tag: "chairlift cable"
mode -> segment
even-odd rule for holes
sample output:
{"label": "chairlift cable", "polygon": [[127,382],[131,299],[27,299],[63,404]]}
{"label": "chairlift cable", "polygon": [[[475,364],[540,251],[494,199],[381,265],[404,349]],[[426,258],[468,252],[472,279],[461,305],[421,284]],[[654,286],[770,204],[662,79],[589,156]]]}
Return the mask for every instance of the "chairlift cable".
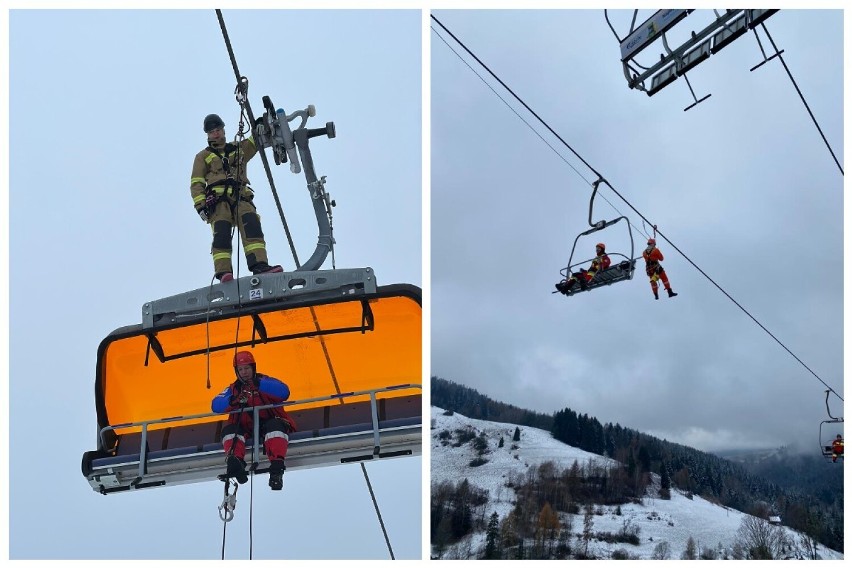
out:
{"label": "chairlift cable", "polygon": [[765,23],[761,22],[761,26],[766,34],[784,68],[801,99],[812,120],[842,175],[844,175],[844,171],[828,141],[807,102],[803,94],[799,88],[791,72],[774,42],[766,27]]}
{"label": "chairlift cable", "polygon": [[[784,349],[820,382],[843,402],[843,398],[796,355],[779,339],[761,323],[723,288],[716,282],[658,229],[657,233],[664,240],[708,280]],[[584,159],[509,87],[460,40],[441,23],[432,13],[431,18],[436,22],[472,57],[486,70],[534,116],[587,167],[601,179],[607,179],[602,175]],[[607,182],[611,190],[623,201],[648,225],[655,226],[640,212],[617,190]]]}
{"label": "chairlift cable", "polygon": [[[300,266],[297,253],[276,190],[267,158],[265,154],[265,147],[258,148],[271,189],[293,256],[296,267]],[[220,9],[215,9],[229,55],[238,83],[238,89],[244,78],[240,75],[232,47]],[[365,467],[362,462],[362,470],[390,553],[391,559],[395,559],[389,538]],[[321,343],[326,361],[338,394],[341,392],[324,338],[320,337]],[[250,553],[250,560],[252,553],[252,536],[253,498],[250,497],[249,537]],[[255,121],[247,96],[241,104],[247,113],[252,125]],[[310,309],[315,326],[319,330],[320,326],[312,306]],[[224,531],[223,538],[222,558],[224,559]],[[209,387],[209,360],[208,362],[208,389]],[[252,497],[253,497],[253,474],[252,476]],[[237,335],[239,332],[239,320],[238,318]],[[208,340],[208,356],[209,354],[209,338]],[[237,337],[235,344],[239,342]]]}
{"label": "chairlift cable", "polygon": [[[294,260],[297,269],[301,266],[290,231],[283,212],[277,193],[269,164],[265,152],[265,147],[258,148],[271,189],[274,198],[276,203]],[[239,71],[228,33],[220,9],[215,9],[233,69],[239,85],[243,83],[243,78]],[[338,395],[340,391],[327,350],[325,339],[321,335],[320,340]],[[244,106],[251,124],[254,125],[255,121],[247,96],[244,96]],[[310,307],[311,314],[316,328],[320,329],[314,308]]]}
{"label": "chairlift cable", "polygon": [[[437,37],[443,41],[448,48],[494,93],[514,114],[532,130],[534,134],[540,138],[556,155],[572,169],[591,187],[593,183],[584,177],[566,157],[562,154],[546,139],[523,117],[490,85],[451,45],[432,26],[432,29]],[[624,216],[618,208],[605,196],[601,194],[601,198],[621,216]],[[640,232],[638,228],[633,225],[628,218],[628,222],[635,229]]]}
{"label": "chairlift cable", "polygon": [[[279,199],[270,167],[266,156],[264,147],[257,148],[260,155],[264,168],[282,223],[293,257],[295,265],[298,268],[300,264],[293,240]],[[239,71],[229,37],[221,11],[222,10],[216,9],[216,13],[234,72],[238,83],[242,81],[243,78]],[[245,102],[245,107],[253,130],[255,122],[255,119],[253,114],[247,96]]]}
{"label": "chairlift cable", "polygon": [[[498,93],[461,55],[432,27],[435,34],[478,78],[525,124],[532,130],[534,134],[540,138],[564,163],[577,173],[577,175],[591,187],[593,187],[593,183],[583,176],[567,158],[562,154],[547,140]],[[599,195],[611,208],[617,212],[619,216],[625,216],[604,194]],[[646,233],[627,219],[631,227],[637,231],[648,236]]]}
{"label": "chairlift cable", "polygon": [[366,468],[363,462],[361,462],[361,468],[373,503],[381,528],[392,560],[395,560],[395,558],[389,538],[382,518],[380,510],[367,473]]}

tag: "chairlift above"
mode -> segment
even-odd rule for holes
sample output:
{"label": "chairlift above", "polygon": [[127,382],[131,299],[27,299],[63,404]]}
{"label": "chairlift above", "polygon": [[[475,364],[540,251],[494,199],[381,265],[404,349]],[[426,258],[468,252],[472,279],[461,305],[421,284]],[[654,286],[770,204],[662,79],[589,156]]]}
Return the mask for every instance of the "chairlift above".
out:
{"label": "chairlift above", "polygon": [[[636,260],[633,256],[634,252],[634,243],[629,221],[624,215],[609,221],[601,220],[596,222],[592,221],[594,199],[597,193],[599,184],[603,182],[609,185],[602,177],[593,183],[593,190],[590,200],[588,221],[591,228],[581,233],[575,238],[567,266],[559,271],[564,280],[556,285],[557,290],[552,293],[559,292],[569,297],[579,292],[592,290],[597,288],[632,279],[635,268]],[[606,254],[611,257],[621,257],[623,260],[613,262],[608,268],[598,271],[591,280],[582,287],[574,287],[566,289],[560,285],[570,278],[577,267],[590,263],[593,259],[573,262],[577,243],[580,238],[605,229],[623,219],[627,224],[630,241],[630,256],[620,253],[607,251]]]}
{"label": "chairlift above", "polygon": [[[95,404],[97,412],[97,449],[83,454],[82,472],[93,489],[103,494],[216,479],[226,469],[220,434],[227,417],[209,412],[212,398],[234,380],[232,360],[235,349],[252,349],[260,371],[288,383],[292,398],[283,404],[299,429],[290,435],[287,471],[421,454],[421,289],[407,284],[378,286],[371,268],[267,274],[247,277],[144,304],[142,324],[119,328],[107,336],[98,347],[95,384]],[[256,473],[267,471],[269,466],[256,433],[247,440],[247,460]]]}

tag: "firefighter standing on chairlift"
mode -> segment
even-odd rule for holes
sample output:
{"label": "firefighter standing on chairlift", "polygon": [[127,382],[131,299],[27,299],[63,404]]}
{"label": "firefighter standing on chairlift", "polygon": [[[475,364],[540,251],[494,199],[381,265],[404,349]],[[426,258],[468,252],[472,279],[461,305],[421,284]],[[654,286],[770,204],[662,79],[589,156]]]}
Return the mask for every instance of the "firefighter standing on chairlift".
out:
{"label": "firefighter standing on chairlift", "polygon": [[223,121],[217,114],[210,114],[203,120],[203,129],[207,135],[208,146],[196,155],[193,164],[190,189],[196,211],[204,222],[211,225],[213,236],[211,251],[213,257],[215,277],[224,283],[233,279],[232,254],[232,227],[236,224],[240,230],[248,268],[253,274],[283,272],[281,265],[269,266],[264,237],[259,216],[253,203],[254,192],[250,189],[246,171],[246,163],[258,152],[252,136],[237,144],[226,143]]}

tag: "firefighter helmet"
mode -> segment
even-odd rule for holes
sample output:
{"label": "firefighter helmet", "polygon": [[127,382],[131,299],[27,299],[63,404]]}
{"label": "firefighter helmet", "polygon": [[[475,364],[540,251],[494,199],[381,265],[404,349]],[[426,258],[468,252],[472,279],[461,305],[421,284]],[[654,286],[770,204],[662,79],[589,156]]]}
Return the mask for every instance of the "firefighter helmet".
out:
{"label": "firefighter helmet", "polygon": [[241,351],[237,352],[234,358],[234,366],[235,368],[242,365],[255,365],[256,363],[254,358],[251,352],[247,351]]}
{"label": "firefighter helmet", "polygon": [[649,238],[647,242],[648,245],[656,245],[656,240],[653,238]]}
{"label": "firefighter helmet", "polygon": [[204,118],[203,125],[204,132],[208,133],[218,128],[223,128],[225,125],[222,119],[216,114],[209,114]]}
{"label": "firefighter helmet", "polygon": [[606,247],[604,243],[597,243],[596,246],[596,248],[599,248],[603,250],[604,252],[606,249]]}

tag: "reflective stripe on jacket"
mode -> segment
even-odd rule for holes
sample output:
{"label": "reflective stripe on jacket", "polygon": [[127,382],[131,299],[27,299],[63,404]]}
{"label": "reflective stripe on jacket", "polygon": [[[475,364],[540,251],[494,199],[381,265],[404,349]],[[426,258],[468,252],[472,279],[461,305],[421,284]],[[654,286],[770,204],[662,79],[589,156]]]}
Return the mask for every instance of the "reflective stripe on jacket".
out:
{"label": "reflective stripe on jacket", "polygon": [[[207,188],[211,186],[218,195],[223,194],[228,187],[222,183],[229,179],[229,175],[234,178],[234,182],[244,186],[249,184],[246,165],[249,160],[255,156],[257,149],[251,136],[242,141],[239,145],[228,143],[221,148],[215,148],[223,156],[220,157],[208,147],[199,152],[194,159],[192,170],[190,188],[194,207],[205,201]],[[230,164],[227,172],[222,157]],[[239,162],[236,160],[239,152]]]}

